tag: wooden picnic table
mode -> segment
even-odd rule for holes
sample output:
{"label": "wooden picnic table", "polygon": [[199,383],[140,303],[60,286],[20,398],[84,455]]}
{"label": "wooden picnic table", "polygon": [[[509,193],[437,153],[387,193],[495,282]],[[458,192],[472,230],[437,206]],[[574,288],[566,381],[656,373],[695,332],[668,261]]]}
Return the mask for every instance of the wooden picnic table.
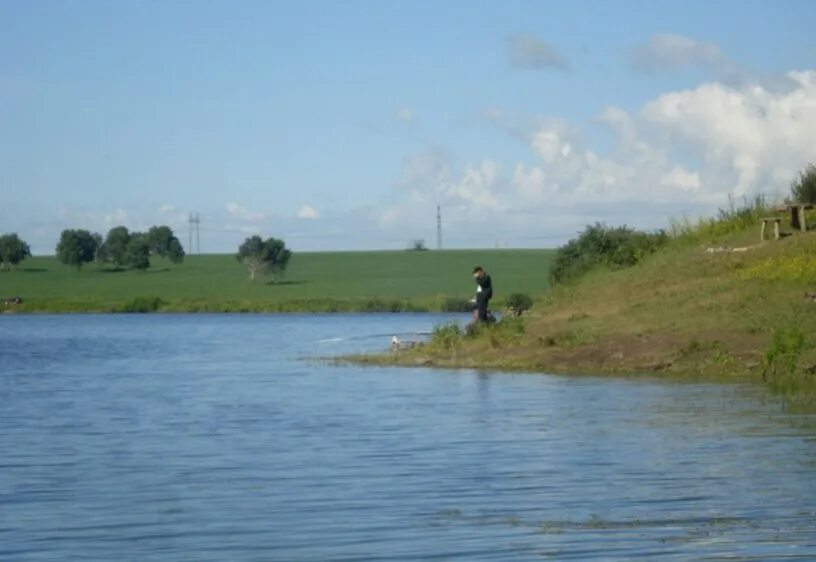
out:
{"label": "wooden picnic table", "polygon": [[[781,213],[790,213],[790,218],[791,226],[794,231],[798,230],[803,232],[807,232],[807,225],[805,211],[815,207],[811,204],[793,203],[784,205],[774,208],[775,211]],[[774,217],[764,217],[760,219],[761,225],[761,231],[760,235],[761,241],[765,240],[766,227],[772,224],[773,228],[774,239],[780,239],[780,225],[783,218],[776,216]]]}

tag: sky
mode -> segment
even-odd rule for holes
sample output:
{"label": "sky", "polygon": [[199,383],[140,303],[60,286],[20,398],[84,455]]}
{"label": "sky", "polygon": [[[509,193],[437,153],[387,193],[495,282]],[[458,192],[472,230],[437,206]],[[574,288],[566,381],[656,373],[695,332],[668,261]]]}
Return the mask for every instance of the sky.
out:
{"label": "sky", "polygon": [[555,247],[593,222],[652,229],[715,213],[717,209],[756,195],[784,198],[797,172],[816,159],[816,2],[809,0],[597,1],[258,1],[0,0],[0,233],[17,232],[37,254],[52,254],[62,228],[83,228],[104,233],[118,224],[136,230],[167,223],[188,247],[189,213],[199,213],[201,252],[234,252],[247,236],[278,237],[295,251],[403,249],[416,239],[437,247],[437,205],[441,212],[444,248]]}

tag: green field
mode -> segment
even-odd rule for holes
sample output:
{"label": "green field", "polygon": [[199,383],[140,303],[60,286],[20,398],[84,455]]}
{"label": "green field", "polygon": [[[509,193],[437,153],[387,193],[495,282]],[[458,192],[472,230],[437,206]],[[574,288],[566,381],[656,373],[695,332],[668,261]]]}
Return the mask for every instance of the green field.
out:
{"label": "green field", "polygon": [[191,255],[180,266],[154,258],[152,267],[145,271],[116,271],[109,267],[90,265],[79,271],[61,264],[53,257],[32,257],[23,262],[17,271],[0,271],[0,298],[22,297],[23,303],[5,309],[32,312],[100,312],[137,310],[159,298],[158,311],[295,312],[441,310],[446,299],[452,297],[467,299],[474,295],[474,284],[470,274],[474,265],[481,264],[493,275],[496,292],[496,306],[511,291],[539,295],[547,290],[551,250],[445,250],[417,252],[413,251],[295,253],[285,276],[274,281],[260,277],[251,283],[243,266],[231,255]]}

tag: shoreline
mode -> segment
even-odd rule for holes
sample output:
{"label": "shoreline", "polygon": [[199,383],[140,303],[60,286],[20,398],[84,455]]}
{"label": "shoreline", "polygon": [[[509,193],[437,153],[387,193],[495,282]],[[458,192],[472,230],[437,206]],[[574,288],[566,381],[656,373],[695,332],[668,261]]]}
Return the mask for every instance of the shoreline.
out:
{"label": "shoreline", "polygon": [[326,299],[232,300],[168,300],[155,296],[143,296],[125,300],[96,302],[80,300],[24,300],[19,304],[7,305],[0,309],[0,314],[107,314],[140,313],[162,314],[169,313],[189,314],[204,313],[377,313],[457,313],[462,311],[445,309],[444,298],[435,297],[418,299],[384,299],[380,298],[354,299]]}
{"label": "shoreline", "polygon": [[701,357],[678,361],[678,350],[662,349],[662,355],[666,360],[662,363],[644,363],[636,360],[626,361],[617,354],[600,356],[591,361],[577,357],[587,352],[586,348],[553,350],[562,357],[549,359],[529,356],[510,358],[506,356],[480,357],[469,356],[465,353],[441,353],[430,349],[430,344],[421,344],[414,349],[395,351],[384,350],[378,353],[349,355],[333,358],[334,361],[368,367],[425,368],[459,370],[486,370],[522,374],[545,374],[575,377],[616,377],[633,380],[643,379],[701,383],[744,383],[761,385],[762,379],[753,362],[749,361],[740,368],[723,368],[709,357]]}

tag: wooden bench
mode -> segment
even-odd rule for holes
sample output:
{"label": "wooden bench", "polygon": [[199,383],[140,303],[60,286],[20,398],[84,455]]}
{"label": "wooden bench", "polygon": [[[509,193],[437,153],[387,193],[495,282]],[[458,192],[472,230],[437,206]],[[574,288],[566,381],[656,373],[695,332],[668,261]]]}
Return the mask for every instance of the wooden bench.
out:
{"label": "wooden bench", "polygon": [[794,231],[798,231],[807,232],[806,211],[814,208],[814,205],[807,203],[788,203],[775,208],[776,213],[777,212],[789,214],[791,226]]}
{"label": "wooden bench", "polygon": [[780,224],[782,219],[778,217],[766,217],[761,219],[761,242],[765,240],[765,235],[766,227],[768,223],[773,223],[774,229],[774,239],[779,240],[780,238]]}

